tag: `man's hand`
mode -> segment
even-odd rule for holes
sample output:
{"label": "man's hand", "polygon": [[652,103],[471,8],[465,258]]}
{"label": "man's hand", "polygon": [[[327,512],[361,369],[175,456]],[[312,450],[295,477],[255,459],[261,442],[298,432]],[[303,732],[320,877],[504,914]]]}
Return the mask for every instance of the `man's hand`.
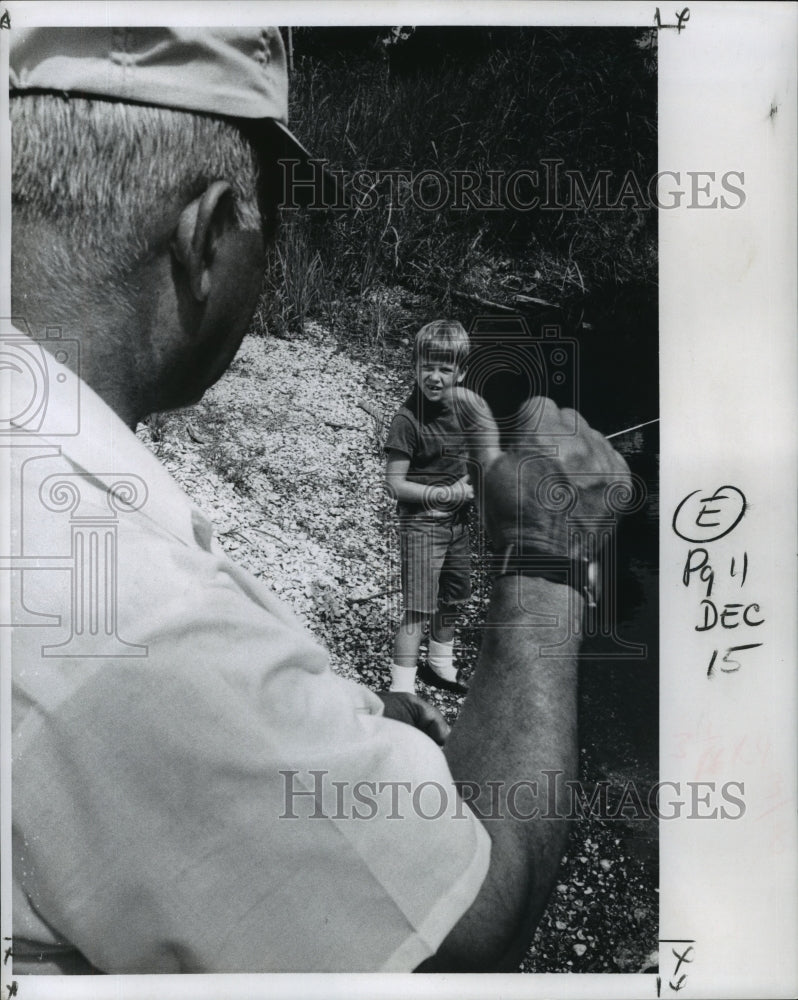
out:
{"label": "man's hand", "polygon": [[399,692],[379,692],[378,696],[383,702],[385,707],[384,716],[410,725],[423,731],[442,747],[450,732],[450,727],[437,709],[414,694]]}
{"label": "man's hand", "polygon": [[468,444],[470,453],[480,471],[485,473],[496,459],[502,454],[499,447],[499,431],[489,407],[483,398],[470,390],[454,386],[449,392],[448,405],[456,414],[461,426],[468,437]]}
{"label": "man's hand", "polygon": [[513,544],[558,556],[576,557],[580,554],[568,550],[566,512],[572,525],[578,525],[601,515],[613,514],[607,503],[607,489],[630,489],[631,477],[626,461],[576,411],[559,408],[546,397],[534,397],[522,406],[518,421],[511,431],[511,446],[507,452],[500,451],[498,429],[485,400],[467,389],[455,388],[451,391],[451,404],[469,438],[469,449],[483,480],[479,492],[482,517],[494,547],[499,550]]}
{"label": "man's hand", "polygon": [[575,411],[558,409],[549,399],[538,397],[528,402],[523,409],[525,420],[514,430],[512,447],[495,459],[485,480],[483,518],[495,549],[513,544],[542,553],[577,558],[581,553],[572,551],[568,536],[568,525],[579,526],[600,517],[618,515],[608,504],[608,496],[614,490],[629,491],[631,482],[630,472],[624,459]]}

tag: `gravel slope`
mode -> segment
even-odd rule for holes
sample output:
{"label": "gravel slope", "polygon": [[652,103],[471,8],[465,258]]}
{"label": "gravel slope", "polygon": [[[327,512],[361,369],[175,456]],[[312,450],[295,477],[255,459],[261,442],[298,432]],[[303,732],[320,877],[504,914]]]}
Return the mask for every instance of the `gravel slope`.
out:
{"label": "gravel slope", "polygon": [[[158,419],[158,428],[140,427],[138,431],[197,505],[214,520],[221,543],[230,556],[266,582],[322,638],[330,650],[334,669],[347,676],[364,676],[376,683],[388,662],[387,631],[399,595],[351,602],[396,587],[389,552],[395,542],[389,530],[392,508],[382,486],[380,422],[359,406],[360,401],[389,415],[407,391],[399,376],[373,371],[317,338],[294,342],[247,337],[231,369],[197,406]],[[384,635],[372,624],[378,619]]]}
{"label": "gravel slope", "polygon": [[[138,430],[139,437],[155,452],[195,503],[211,518],[226,552],[274,589],[330,651],[332,668],[377,690],[388,686],[391,639],[400,612],[393,506],[382,486],[383,460],[381,448],[386,423],[410,389],[409,374],[376,362],[367,364],[342,353],[315,327],[300,341],[248,336],[230,370],[196,407],[153,418]],[[651,857],[635,857],[621,824],[582,819],[575,823],[561,875],[523,967],[523,971],[648,971],[656,964],[657,912],[656,866]],[[473,669],[488,586],[476,563],[474,594],[458,629],[459,656],[467,675]],[[418,692],[437,704],[451,722],[457,717],[458,699],[419,684]],[[593,780],[590,748],[582,748],[583,780]],[[482,541],[477,524],[471,523],[474,548]]]}

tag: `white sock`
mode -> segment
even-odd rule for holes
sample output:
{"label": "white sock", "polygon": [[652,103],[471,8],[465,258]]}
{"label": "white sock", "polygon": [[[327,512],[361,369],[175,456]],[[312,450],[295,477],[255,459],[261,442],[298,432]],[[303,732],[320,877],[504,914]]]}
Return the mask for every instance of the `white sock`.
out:
{"label": "white sock", "polygon": [[389,691],[394,692],[415,693],[415,680],[416,670],[415,666],[409,667],[391,663],[391,683]]}
{"label": "white sock", "polygon": [[453,662],[453,640],[447,643],[443,643],[430,638],[428,654],[428,664],[438,676],[445,680],[456,681],[457,677],[457,670]]}

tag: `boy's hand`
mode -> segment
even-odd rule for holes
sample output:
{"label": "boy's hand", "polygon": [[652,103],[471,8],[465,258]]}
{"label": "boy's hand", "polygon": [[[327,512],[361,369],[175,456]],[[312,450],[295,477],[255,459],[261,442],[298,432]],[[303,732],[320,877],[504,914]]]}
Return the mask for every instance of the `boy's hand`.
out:
{"label": "boy's hand", "polygon": [[536,398],[524,407],[527,418],[513,432],[514,444],[495,460],[485,478],[483,519],[496,549],[516,544],[535,551],[560,556],[577,557],[581,553],[569,551],[569,525],[586,524],[598,517],[617,517],[620,503],[609,506],[614,492],[619,501],[631,499],[631,475],[625,461],[598,432],[592,429],[575,411],[561,410],[547,398]]}
{"label": "boy's hand", "polygon": [[423,503],[427,511],[434,515],[447,515],[459,509],[466,503],[474,498],[474,490],[466,473],[463,477],[448,485],[437,484],[426,487]]}
{"label": "boy's hand", "polygon": [[474,499],[474,491],[470,481],[469,474],[464,475],[454,483],[452,488],[454,492],[453,498],[459,506],[466,502]]}

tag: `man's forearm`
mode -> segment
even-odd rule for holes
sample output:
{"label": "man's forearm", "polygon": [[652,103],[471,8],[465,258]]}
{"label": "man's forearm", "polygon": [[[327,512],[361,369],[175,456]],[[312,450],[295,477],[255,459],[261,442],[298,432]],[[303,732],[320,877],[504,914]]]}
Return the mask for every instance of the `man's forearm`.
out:
{"label": "man's forearm", "polygon": [[[576,678],[582,599],[571,587],[512,575],[496,580],[479,662],[469,693],[445,750],[454,778],[463,784],[463,793],[493,838],[490,871],[477,899],[446,940],[429,969],[486,969],[517,966],[543,909],[557,873],[567,834],[567,803],[552,798],[553,790],[575,775],[577,764],[576,729]],[[557,656],[540,655],[540,648],[558,644]],[[557,625],[536,625],[541,615],[553,617]]]}

